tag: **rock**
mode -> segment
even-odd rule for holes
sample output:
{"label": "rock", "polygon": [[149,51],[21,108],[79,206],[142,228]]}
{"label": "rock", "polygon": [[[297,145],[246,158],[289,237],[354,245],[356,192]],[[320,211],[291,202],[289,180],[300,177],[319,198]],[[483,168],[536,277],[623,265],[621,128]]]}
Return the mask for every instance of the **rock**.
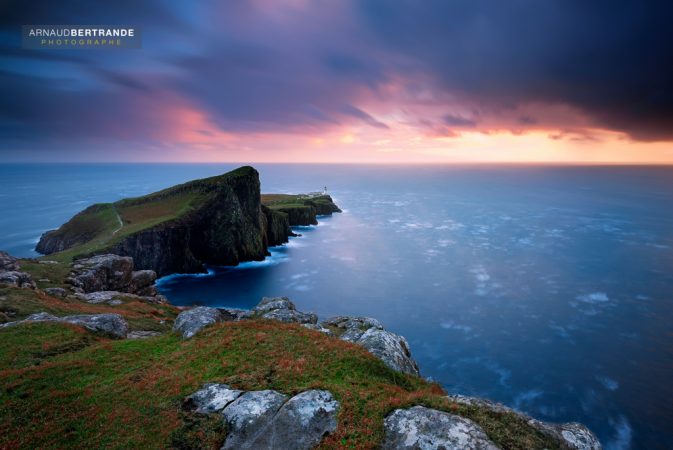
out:
{"label": "rock", "polygon": [[128,331],[128,325],[125,319],[119,314],[105,314],[83,315],[77,315],[61,317],[57,317],[45,312],[33,314],[21,321],[10,322],[5,324],[0,325],[0,327],[5,327],[14,326],[25,323],[38,322],[53,322],[66,323],[83,327],[91,331],[104,333],[117,338],[125,338]]}
{"label": "rock", "polygon": [[265,319],[281,321],[286,323],[317,324],[317,315],[310,313],[305,313],[297,311],[295,306],[289,298],[285,297],[264,297],[258,305],[253,309],[253,313]]}
{"label": "rock", "polygon": [[156,331],[131,331],[127,333],[127,339],[144,339],[159,336],[163,333]]}
{"label": "rock", "polygon": [[131,282],[133,269],[133,259],[129,257],[124,257],[112,254],[103,254],[84,259],[76,260],[73,266],[73,271],[68,280],[73,286],[81,288],[86,293],[101,291],[128,291]]}
{"label": "rock", "polygon": [[225,316],[226,320],[237,321],[247,319],[253,316],[253,312],[248,310],[241,309],[235,308],[218,308],[223,315]]}
{"label": "rock", "polygon": [[218,308],[200,306],[180,313],[177,317],[172,330],[182,333],[184,340],[192,337],[204,327],[223,321],[225,318]]}
{"label": "rock", "polygon": [[265,319],[278,321],[288,323],[313,324],[317,324],[317,315],[310,313],[303,313],[295,310],[279,309],[265,313],[261,317]]}
{"label": "rock", "polygon": [[375,328],[370,328],[355,342],[365,348],[380,359],[387,365],[392,368],[401,372],[418,376],[419,370],[416,362],[411,356],[408,343],[404,337],[395,334],[388,331]]}
{"label": "rock", "polygon": [[223,450],[252,449],[259,448],[257,440],[269,427],[275,414],[286,401],[287,396],[272,390],[246,392],[232,402],[222,411],[229,433],[222,448]]}
{"label": "rock", "polygon": [[183,408],[194,411],[198,413],[207,414],[221,411],[229,404],[238,398],[242,393],[242,391],[231,389],[227,384],[208,383],[203,386],[203,388],[186,398],[183,404]]}
{"label": "rock", "polygon": [[54,288],[48,288],[44,289],[44,292],[49,295],[53,297],[61,298],[65,298],[68,294],[68,291],[65,289],[56,287]]}
{"label": "rock", "polygon": [[39,313],[33,314],[28,316],[24,321],[29,321],[27,322],[36,321],[55,321],[59,319],[55,316],[49,313],[45,312],[41,312]]}
{"label": "rock", "polygon": [[47,265],[61,264],[57,261],[49,260],[41,260],[37,262],[40,264]]}
{"label": "rock", "polygon": [[296,310],[294,303],[287,297],[263,297],[259,304],[252,310],[261,314],[274,310],[279,309],[283,309]]}
{"label": "rock", "polygon": [[0,285],[2,284],[14,287],[35,289],[36,286],[32,278],[28,273],[19,271],[5,271],[0,273]]}
{"label": "rock", "polygon": [[18,262],[18,259],[14,257],[3,251],[0,251],[0,272],[11,272],[20,270],[20,266]]}
{"label": "rock", "polygon": [[384,419],[384,437],[382,449],[387,450],[396,450],[417,449],[430,450],[434,449],[443,450],[497,450],[498,448],[493,442],[489,440],[486,434],[477,424],[465,418],[447,413],[419,406],[406,409],[397,409]]}
{"label": "rock", "polygon": [[328,391],[320,390],[310,390],[296,395],[286,402],[278,411],[268,426],[256,437],[255,441],[250,443],[250,448],[288,450],[310,449],[317,445],[325,435],[335,431],[337,425],[336,418],[339,404]]}
{"label": "rock", "polygon": [[157,278],[157,274],[152,270],[140,270],[138,271],[133,271],[131,277],[129,292],[142,296],[154,296],[157,292],[154,284]]}
{"label": "rock", "polygon": [[519,417],[528,423],[528,425],[549,436],[555,439],[566,447],[575,450],[601,450],[602,447],[598,439],[588,428],[581,424],[575,423],[556,424],[543,422],[533,418],[521,412],[508,407],[507,406],[484,399],[459,395],[449,395],[448,398],[452,401],[456,403],[478,407],[502,414],[507,413],[513,414]]}
{"label": "rock", "polygon": [[119,338],[125,338],[128,331],[128,324],[124,318],[118,314],[95,314],[93,315],[78,315],[62,317],[58,319],[59,322],[63,322],[84,327],[92,331],[100,332]]}
{"label": "rock", "polygon": [[384,329],[380,322],[376,319],[368,317],[337,316],[327,319],[321,323],[323,326],[327,325],[339,328],[344,330],[355,329],[361,329],[363,332],[370,328]]}

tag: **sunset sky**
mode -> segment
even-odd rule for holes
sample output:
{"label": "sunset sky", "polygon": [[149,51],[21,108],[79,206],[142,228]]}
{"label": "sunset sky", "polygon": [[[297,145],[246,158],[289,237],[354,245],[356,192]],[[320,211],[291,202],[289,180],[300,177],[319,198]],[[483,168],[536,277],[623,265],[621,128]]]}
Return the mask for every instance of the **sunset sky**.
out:
{"label": "sunset sky", "polygon": [[[258,0],[153,2],[137,0],[103,1],[4,1],[0,6],[0,155],[3,161],[188,161],[299,162],[547,162],[673,163],[673,3],[668,1],[568,0]],[[23,24],[100,24],[135,25],[142,29],[142,49],[22,50],[19,30]]]}

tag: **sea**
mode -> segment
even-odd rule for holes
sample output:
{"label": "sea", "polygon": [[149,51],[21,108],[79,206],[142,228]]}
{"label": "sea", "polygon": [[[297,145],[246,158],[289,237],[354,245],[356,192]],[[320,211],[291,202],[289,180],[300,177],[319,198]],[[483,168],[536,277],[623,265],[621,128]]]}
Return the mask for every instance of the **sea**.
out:
{"label": "sea", "polygon": [[[210,267],[207,275],[171,275],[160,280],[159,289],[175,304],[252,308],[264,296],[289,296],[301,311],[313,311],[323,318],[335,315],[371,316],[380,320],[387,329],[406,337],[423,376],[440,383],[448,392],[487,397],[547,421],[584,423],[596,432],[606,449],[673,449],[673,166],[437,165],[360,165],[258,164],[263,193],[302,193],[327,189],[344,213],[320,218],[317,226],[297,227],[289,243],[273,248],[265,261],[243,263],[236,267]],[[90,204],[145,194],[189,180],[223,173],[241,164],[0,164],[0,249],[22,257],[38,256],[33,249],[42,232],[53,229]]]}

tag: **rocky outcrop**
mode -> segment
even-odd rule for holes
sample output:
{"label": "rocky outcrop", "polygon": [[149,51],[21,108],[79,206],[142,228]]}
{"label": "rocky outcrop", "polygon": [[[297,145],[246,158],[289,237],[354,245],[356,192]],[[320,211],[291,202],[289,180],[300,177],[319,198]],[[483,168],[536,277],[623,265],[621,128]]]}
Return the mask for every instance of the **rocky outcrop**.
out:
{"label": "rocky outcrop", "polygon": [[311,390],[300,393],[289,399],[284,394],[271,390],[243,392],[231,388],[224,384],[206,384],[203,388],[185,399],[184,408],[200,413],[221,413],[227,426],[228,433],[222,450],[236,449],[307,450],[319,444],[324,436],[335,431],[337,426],[336,417],[339,405],[330,392],[322,390]]}
{"label": "rocky outcrop", "polygon": [[0,285],[14,287],[35,289],[36,287],[35,283],[32,278],[28,273],[20,271],[20,265],[17,258],[15,258],[5,252],[0,251]]}
{"label": "rocky outcrop", "polygon": [[252,310],[253,314],[264,319],[275,320],[287,323],[317,324],[317,316],[312,313],[305,313],[298,311],[292,301],[286,297],[264,297],[258,305]]}
{"label": "rocky outcrop", "polygon": [[113,306],[119,305],[131,301],[139,301],[156,304],[163,304],[167,303],[167,299],[163,295],[147,296],[143,296],[117,291],[95,291],[97,292],[85,293],[87,294],[78,293],[74,294],[74,297],[82,301],[93,304],[107,304]]}
{"label": "rocky outcrop", "polygon": [[103,333],[116,338],[126,338],[128,331],[128,324],[124,318],[118,314],[75,315],[62,317],[57,317],[45,312],[35,314],[28,316],[25,320],[0,324],[0,328],[16,326],[24,323],[47,322],[51,322],[66,323],[83,327],[91,331]]}
{"label": "rocky outcrop", "polygon": [[419,375],[419,367],[411,355],[410,348],[406,338],[383,329],[382,325],[375,319],[366,317],[358,317],[338,316],[326,320],[317,325],[321,328],[330,330],[341,339],[361,345],[388,365],[395,370],[414,375]]}
{"label": "rocky outcrop", "polygon": [[455,415],[419,406],[406,409],[398,409],[392,412],[384,421],[385,437],[381,448],[385,450],[410,450],[414,449],[434,450],[497,450],[498,448],[478,425],[468,419]]}
{"label": "rocky outcrop", "polygon": [[220,322],[226,319],[226,318],[220,310],[216,308],[202,306],[181,312],[177,317],[174,323],[173,331],[181,333],[184,339],[188,339],[192,337],[202,329],[207,326]]}
{"label": "rocky outcrop", "polygon": [[601,450],[602,447],[597,437],[584,425],[577,423],[568,423],[558,424],[543,422],[533,418],[523,413],[498,403],[492,402],[486,399],[471,397],[460,395],[449,395],[448,398],[455,403],[478,407],[502,414],[507,413],[516,415],[525,421],[530,426],[560,442],[566,448],[574,450]]}
{"label": "rocky outcrop", "polygon": [[[122,296],[123,294],[134,295],[155,303],[165,303],[165,297],[158,296],[154,284],[157,277],[155,271],[145,270],[134,271],[134,262],[132,258],[109,254],[105,254],[77,260],[73,264],[71,273],[66,281],[70,284],[75,292],[85,294],[83,300],[92,303],[102,302],[104,298],[116,295]],[[100,297],[101,301],[97,301]]]}

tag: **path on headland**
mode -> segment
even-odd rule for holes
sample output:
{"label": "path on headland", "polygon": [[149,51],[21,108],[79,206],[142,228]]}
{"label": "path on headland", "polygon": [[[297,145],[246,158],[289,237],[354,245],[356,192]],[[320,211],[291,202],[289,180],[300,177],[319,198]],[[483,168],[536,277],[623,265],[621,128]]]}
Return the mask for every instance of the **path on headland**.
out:
{"label": "path on headland", "polygon": [[113,237],[118,231],[120,231],[123,227],[123,222],[118,212],[114,206],[113,205],[113,209],[117,219],[119,226],[119,227],[112,232]]}

